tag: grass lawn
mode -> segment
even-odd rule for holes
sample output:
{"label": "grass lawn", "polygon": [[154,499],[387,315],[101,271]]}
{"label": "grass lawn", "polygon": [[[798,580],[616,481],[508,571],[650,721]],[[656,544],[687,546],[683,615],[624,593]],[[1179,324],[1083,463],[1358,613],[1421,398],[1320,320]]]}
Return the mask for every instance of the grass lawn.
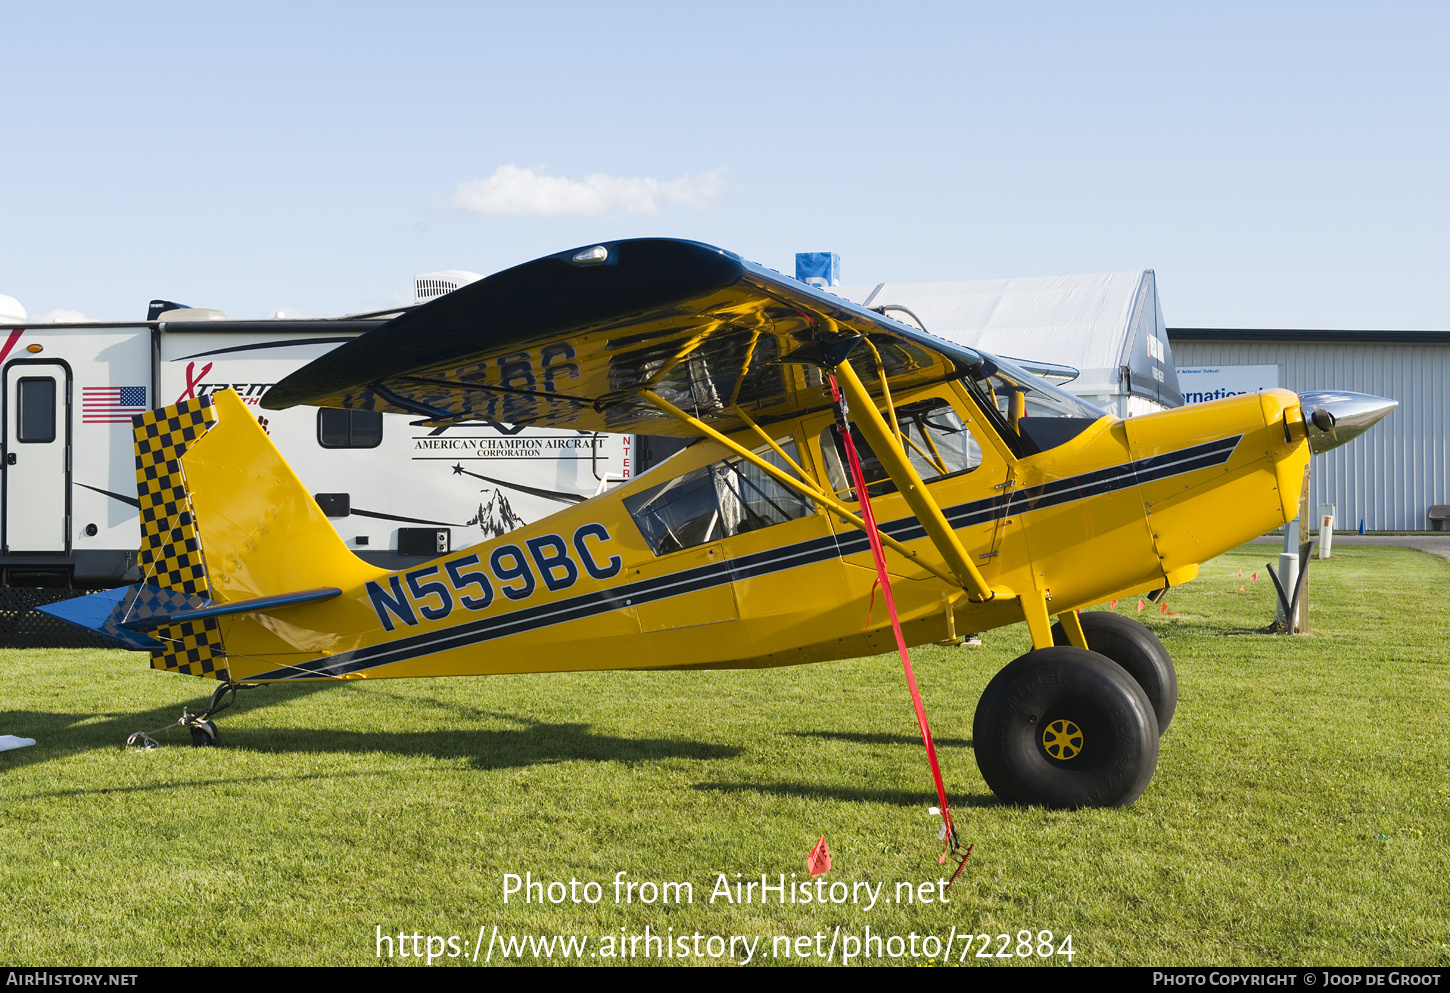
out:
{"label": "grass lawn", "polygon": [[[380,933],[392,936],[392,965],[416,965],[432,934],[439,965],[471,961],[481,934],[492,962],[550,960],[501,939],[578,934],[586,962],[743,961],[770,964],[825,962],[852,950],[886,962],[992,964],[1064,963],[1067,935],[1076,965],[1450,965],[1450,678],[1443,607],[1450,562],[1390,546],[1345,546],[1311,569],[1311,636],[1258,634],[1274,615],[1269,546],[1246,546],[1207,565],[1198,579],[1140,615],[1166,642],[1178,665],[1181,698],[1151,786],[1132,808],[1066,812],[998,805],[978,775],[969,738],[976,700],[992,673],[1029,647],[1023,625],[989,634],[982,649],[920,648],[913,653],[961,835],[977,849],[953,889],[896,887],[939,879],[933,787],[895,656],[759,672],[602,673],[268,687],[247,692],[219,719],[223,748],[195,750],[177,729],[153,752],[122,748],[126,736],[203,707],[212,684],[149,670],[139,654],[68,650],[0,652],[0,732],[39,739],[38,746],[0,754],[0,963],[22,965],[377,964]],[[824,833],[835,865],[822,879],[858,899],[809,902],[760,901],[759,879],[806,881],[806,854]],[[633,903],[614,902],[616,873],[627,883],[691,883],[693,901],[636,888]],[[507,874],[528,875],[556,887],[561,904],[504,894]],[[751,902],[727,902],[716,887],[723,877],[758,883]]]}

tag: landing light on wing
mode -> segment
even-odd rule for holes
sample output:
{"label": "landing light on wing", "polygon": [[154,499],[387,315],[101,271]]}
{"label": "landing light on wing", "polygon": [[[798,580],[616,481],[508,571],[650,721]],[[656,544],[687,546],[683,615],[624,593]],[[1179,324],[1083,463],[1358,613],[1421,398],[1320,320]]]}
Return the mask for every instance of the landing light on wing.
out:
{"label": "landing light on wing", "polygon": [[608,250],[602,245],[577,252],[571,259],[575,264],[598,264],[608,260]]}

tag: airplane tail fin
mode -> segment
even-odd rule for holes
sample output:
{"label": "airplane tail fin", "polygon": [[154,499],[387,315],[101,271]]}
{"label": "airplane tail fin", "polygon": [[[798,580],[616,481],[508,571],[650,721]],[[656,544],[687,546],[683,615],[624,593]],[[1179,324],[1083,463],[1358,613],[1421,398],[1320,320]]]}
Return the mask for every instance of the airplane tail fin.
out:
{"label": "airplane tail fin", "polygon": [[[97,633],[121,647],[150,650],[154,668],[224,681],[239,680],[274,664],[258,657],[308,651],[316,647],[276,635],[273,624],[257,622],[257,615],[329,599],[382,571],[353,556],[251,411],[229,390],[140,415],[133,421],[141,532],[140,584],[54,605],[46,611]],[[297,631],[307,630],[306,615],[293,612],[284,617]]]}

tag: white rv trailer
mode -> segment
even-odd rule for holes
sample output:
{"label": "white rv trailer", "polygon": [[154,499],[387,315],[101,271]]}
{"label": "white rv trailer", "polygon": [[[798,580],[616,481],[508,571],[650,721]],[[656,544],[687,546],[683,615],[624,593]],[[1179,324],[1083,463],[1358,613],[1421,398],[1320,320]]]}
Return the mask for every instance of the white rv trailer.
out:
{"label": "white rv trailer", "polygon": [[[383,322],[378,319],[232,321],[213,311],[172,310],[151,321],[122,323],[28,324],[16,305],[0,321],[0,419],[3,423],[3,484],[0,488],[0,585],[10,588],[111,587],[143,579],[135,561],[140,540],[131,421],[135,413],[231,387],[252,406],[281,378],[335,346]],[[360,557],[392,568],[513,529],[635,474],[634,437],[515,427],[477,422],[438,428],[415,426],[416,416],[308,408],[276,412],[257,409],[259,419],[347,544]],[[3,607],[24,607],[11,595]]]}

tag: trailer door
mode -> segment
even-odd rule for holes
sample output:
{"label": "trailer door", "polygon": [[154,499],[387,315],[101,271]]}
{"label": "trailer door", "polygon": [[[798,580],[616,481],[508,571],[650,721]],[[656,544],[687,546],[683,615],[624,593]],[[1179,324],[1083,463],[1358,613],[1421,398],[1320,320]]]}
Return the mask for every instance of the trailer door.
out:
{"label": "trailer door", "polygon": [[70,377],[68,367],[61,363],[18,359],[6,366],[4,381],[4,540],[5,553],[67,552],[69,544],[69,501]]}

